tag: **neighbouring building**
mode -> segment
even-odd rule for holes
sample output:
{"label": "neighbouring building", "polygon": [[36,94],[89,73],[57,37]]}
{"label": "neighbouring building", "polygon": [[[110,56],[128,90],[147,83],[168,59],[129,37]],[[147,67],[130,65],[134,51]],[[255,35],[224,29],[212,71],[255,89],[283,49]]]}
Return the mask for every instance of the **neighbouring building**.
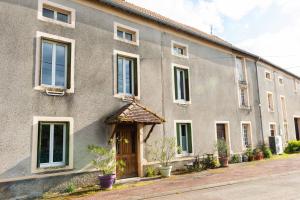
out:
{"label": "neighbouring building", "polygon": [[122,138],[128,139],[129,143],[118,143],[111,147],[117,149],[117,159],[125,158],[127,163],[124,176],[144,176],[145,166],[155,164],[149,157],[148,153],[152,143],[164,136],[175,136],[182,151],[174,161],[174,169],[179,168],[199,154],[215,152],[215,144],[218,138],[224,138],[229,146],[230,154],[242,153],[246,148],[268,144],[268,137],[272,135],[281,135],[285,144],[289,140],[300,139],[300,78],[260,57],[236,47],[216,36],[207,34],[121,0],[0,0],[0,7],[0,70],[0,126],[0,199],[16,197],[37,196],[46,191],[60,189],[72,181],[79,185],[87,184],[96,180],[97,174],[90,164],[92,157],[86,148],[90,144],[106,146],[111,139]]}

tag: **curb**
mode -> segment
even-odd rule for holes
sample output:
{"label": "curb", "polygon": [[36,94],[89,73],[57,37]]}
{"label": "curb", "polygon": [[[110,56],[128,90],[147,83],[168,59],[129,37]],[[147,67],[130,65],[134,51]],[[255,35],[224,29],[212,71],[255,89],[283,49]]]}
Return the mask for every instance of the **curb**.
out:
{"label": "curb", "polygon": [[300,169],[296,171],[289,172],[276,174],[265,176],[255,177],[243,179],[242,180],[230,181],[225,182],[221,183],[211,184],[198,186],[169,191],[167,192],[163,192],[159,194],[147,195],[146,195],[142,197],[141,196],[133,198],[131,198],[136,200],[145,199],[149,199],[154,198],[167,196],[175,194],[191,192],[192,191],[203,190],[221,187],[233,185],[237,184],[242,183],[259,180],[266,178],[272,178],[276,177],[283,176],[300,173]]}

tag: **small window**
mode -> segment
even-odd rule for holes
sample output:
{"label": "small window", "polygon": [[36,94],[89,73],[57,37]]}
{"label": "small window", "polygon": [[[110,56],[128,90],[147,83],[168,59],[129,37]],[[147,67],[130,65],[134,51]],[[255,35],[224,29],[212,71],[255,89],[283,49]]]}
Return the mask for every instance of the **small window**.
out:
{"label": "small window", "polygon": [[284,126],[284,135],[285,141],[287,144],[289,140],[288,137],[289,139],[288,129],[288,125],[285,121]]}
{"label": "small window", "polygon": [[179,56],[179,57],[183,57],[187,58],[188,56],[188,49],[187,45],[182,44],[174,41],[172,41],[172,55]]}
{"label": "small window", "polygon": [[138,98],[139,98],[139,56],[137,55],[119,51],[114,51],[115,63],[115,91],[114,96],[123,98],[127,96],[134,96]]}
{"label": "small window", "polygon": [[62,5],[48,1],[43,0],[39,0],[39,4],[38,19],[45,21],[54,23],[66,26],[73,28],[75,28],[75,10],[71,8],[66,7]]}
{"label": "small window", "polygon": [[271,72],[267,71],[265,73],[265,77],[267,80],[271,80],[272,79],[271,74]]}
{"label": "small window", "polygon": [[270,112],[274,112],[274,108],[273,95],[273,94],[269,92],[267,93],[268,107],[268,111]]}
{"label": "small window", "polygon": [[286,104],[285,97],[283,96],[280,97],[281,104],[282,114],[284,122],[287,122],[287,115]]}
{"label": "small window", "polygon": [[284,84],[283,77],[278,77],[278,81],[280,85],[283,85]]}
{"label": "small window", "polygon": [[248,148],[251,147],[251,133],[250,124],[248,123],[242,123],[242,130],[243,142],[243,146],[244,148]]}
{"label": "small window", "polygon": [[189,72],[188,68],[184,68],[176,66],[174,66],[173,69],[174,79],[175,101],[181,103],[179,102],[185,103],[190,101],[189,84]]}
{"label": "small window", "polygon": [[239,57],[236,57],[236,66],[238,78],[238,81],[241,83],[246,83],[246,68],[245,70],[246,66],[244,64],[244,59]]}
{"label": "small window", "polygon": [[37,166],[38,168],[53,167],[64,166],[68,164],[67,160],[68,160],[68,134],[69,136],[68,129],[68,123],[62,123],[64,122],[57,123],[39,122],[38,149],[38,161]]}
{"label": "small window", "polygon": [[296,94],[300,88],[300,85],[299,80],[298,82],[295,78],[294,83],[294,88]]}
{"label": "small window", "polygon": [[115,23],[114,26],[114,39],[128,43],[136,45],[139,45],[139,31],[136,29],[132,28],[128,26],[117,23]]}
{"label": "small window", "polygon": [[249,108],[248,95],[248,88],[246,87],[240,87],[240,107],[243,108]]}
{"label": "small window", "polygon": [[271,136],[275,136],[276,134],[276,124],[274,123],[270,123],[270,134]]}
{"label": "small window", "polygon": [[183,154],[188,154],[193,152],[192,147],[192,136],[191,127],[191,123],[176,123],[177,140],[177,144],[180,148],[180,153]]}

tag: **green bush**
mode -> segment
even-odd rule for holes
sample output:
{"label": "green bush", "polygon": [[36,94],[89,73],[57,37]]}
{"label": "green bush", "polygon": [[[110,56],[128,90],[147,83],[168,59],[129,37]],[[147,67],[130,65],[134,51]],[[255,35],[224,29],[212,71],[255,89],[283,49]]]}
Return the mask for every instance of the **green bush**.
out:
{"label": "green bush", "polygon": [[238,154],[234,154],[231,158],[230,163],[239,163],[240,161],[239,155]]}
{"label": "green bush", "polygon": [[217,167],[218,163],[217,159],[211,154],[205,154],[202,156],[202,160],[201,158],[200,163],[201,169],[205,170],[208,169],[213,169]]}
{"label": "green bush", "polygon": [[263,153],[264,157],[264,158],[268,159],[266,158],[271,158],[272,156],[272,152],[270,148],[265,145],[263,145],[262,148]]}
{"label": "green bush", "polygon": [[65,191],[65,192],[70,193],[71,193],[75,192],[76,188],[76,187],[74,183],[69,183],[66,188]]}
{"label": "green bush", "polygon": [[300,152],[300,141],[294,140],[292,140],[288,142],[288,145],[285,149],[285,153],[295,153]]}
{"label": "green bush", "polygon": [[151,166],[148,166],[146,169],[146,177],[153,177],[157,175],[157,171],[155,167]]}

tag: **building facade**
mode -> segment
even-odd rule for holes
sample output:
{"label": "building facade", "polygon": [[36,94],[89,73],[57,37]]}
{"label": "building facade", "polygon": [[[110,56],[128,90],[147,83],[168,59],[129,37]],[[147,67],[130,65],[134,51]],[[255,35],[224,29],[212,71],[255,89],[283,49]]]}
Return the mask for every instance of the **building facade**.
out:
{"label": "building facade", "polygon": [[[215,153],[215,144],[218,138],[226,139],[231,154],[241,153],[247,148],[268,144],[268,137],[272,135],[281,135],[284,142],[300,138],[300,78],[257,56],[237,48],[215,36],[209,35],[123,1],[69,0],[0,0],[1,47],[0,54],[1,79],[0,116],[1,120],[0,147],[0,196],[9,197],[28,195],[36,195],[54,188],[61,188],[71,180],[79,184],[95,180],[96,175],[90,163],[92,158],[86,147],[91,144],[107,146],[109,140],[127,136],[133,145],[129,149],[132,158],[129,176],[143,176],[145,167],[156,163],[148,155],[152,143],[164,136],[174,136],[182,150],[173,162],[178,167],[194,158],[197,154]],[[122,146],[114,145],[122,158]],[[114,123],[106,123],[111,116],[116,116]],[[130,103],[130,96],[134,96],[134,102]],[[131,116],[127,122],[123,116]],[[144,120],[145,115],[150,121]]]}

